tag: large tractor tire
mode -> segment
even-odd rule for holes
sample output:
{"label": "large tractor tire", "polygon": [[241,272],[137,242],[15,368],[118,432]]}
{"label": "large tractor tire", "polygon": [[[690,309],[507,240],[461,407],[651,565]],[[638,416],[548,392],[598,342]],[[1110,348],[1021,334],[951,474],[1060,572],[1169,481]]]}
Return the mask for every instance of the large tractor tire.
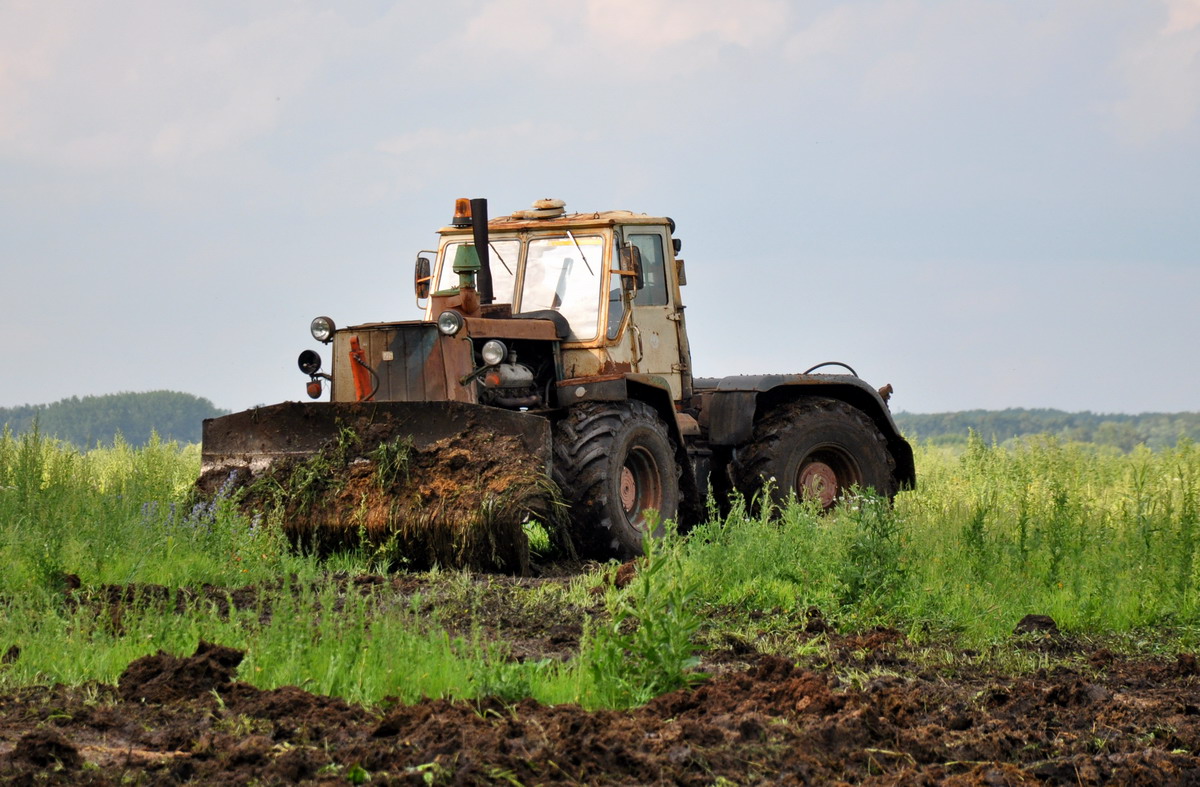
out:
{"label": "large tractor tire", "polygon": [[679,469],[666,427],[651,406],[634,400],[616,403],[585,403],[572,408],[565,419],[555,425],[553,475],[571,508],[570,513],[573,535],[581,554],[627,559],[641,554],[643,537],[651,523],[645,512],[650,509],[658,511],[654,536],[662,535],[663,521],[677,517],[680,500]]}
{"label": "large tractor tire", "polygon": [[800,499],[816,499],[825,510],[831,509],[854,485],[864,490],[871,487],[878,494],[891,500],[896,493],[895,464],[882,433],[865,413],[843,402],[822,398],[806,398],[780,406],[766,415],[756,424],[751,442],[735,451],[732,467],[733,480],[737,488],[750,499],[769,482],[773,501],[782,506],[793,492]]}

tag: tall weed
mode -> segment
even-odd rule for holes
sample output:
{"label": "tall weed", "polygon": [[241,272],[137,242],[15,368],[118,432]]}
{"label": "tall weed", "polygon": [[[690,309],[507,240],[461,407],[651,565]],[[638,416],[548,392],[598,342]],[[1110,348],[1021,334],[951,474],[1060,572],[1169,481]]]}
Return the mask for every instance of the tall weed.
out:
{"label": "tall weed", "polygon": [[[603,707],[625,708],[642,704],[661,694],[687,685],[704,676],[692,671],[699,663],[694,639],[701,626],[701,619],[695,606],[696,582],[687,578],[682,569],[682,545],[676,536],[658,540],[648,536],[644,541],[644,555],[638,562],[637,572],[628,588],[609,595],[608,618],[595,624],[581,646],[580,660],[591,678],[591,703]],[[646,532],[652,532],[656,523],[650,522]]]}

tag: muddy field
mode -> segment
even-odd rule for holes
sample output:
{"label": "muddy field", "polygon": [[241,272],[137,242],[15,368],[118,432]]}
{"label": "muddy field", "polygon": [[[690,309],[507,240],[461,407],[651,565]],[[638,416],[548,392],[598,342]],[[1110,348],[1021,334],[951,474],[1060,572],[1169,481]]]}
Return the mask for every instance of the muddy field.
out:
{"label": "muddy field", "polygon": [[[1017,676],[978,666],[977,653],[952,651],[937,659],[889,629],[838,635],[816,613],[763,616],[760,630],[711,642],[701,667],[713,676],[696,687],[667,694],[636,710],[588,712],[573,706],[434,699],[367,709],[290,687],[264,691],[236,679],[241,652],[204,642],[190,658],[157,654],[132,662],[115,685],[29,688],[0,696],[0,780],[33,784],[315,783],[426,784],[988,784],[1200,784],[1200,679],[1193,655],[1131,660],[1100,647],[1060,635],[1049,620],[1029,619],[1012,650],[1042,659],[1047,668]],[[474,622],[491,636],[507,641],[517,658],[571,658],[578,648],[583,615],[600,614],[601,605],[557,616],[531,615],[513,601],[518,592],[562,578],[480,577]],[[399,600],[423,588],[420,577],[401,575],[342,581]],[[109,587],[85,597],[115,619],[129,599],[166,593],[152,588]],[[205,589],[174,603],[207,596],[254,604],[255,588]],[[797,660],[764,653],[782,642],[809,644]],[[5,665],[22,657],[15,648],[0,657]]]}

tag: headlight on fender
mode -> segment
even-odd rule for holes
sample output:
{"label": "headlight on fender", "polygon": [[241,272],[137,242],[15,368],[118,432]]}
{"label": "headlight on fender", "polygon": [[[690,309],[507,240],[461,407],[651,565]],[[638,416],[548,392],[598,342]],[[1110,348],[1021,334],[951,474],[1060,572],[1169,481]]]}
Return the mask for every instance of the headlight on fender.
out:
{"label": "headlight on fender", "polygon": [[437,323],[439,331],[445,335],[452,336],[459,332],[463,328],[464,322],[462,315],[457,312],[448,310],[441,313],[438,318]]}
{"label": "headlight on fender", "polygon": [[508,352],[504,343],[498,340],[489,340],[483,346],[481,350],[481,355],[485,364],[489,366],[496,366],[503,362],[507,356]]}
{"label": "headlight on fender", "polygon": [[326,316],[320,316],[313,319],[310,325],[310,331],[314,339],[323,343],[329,343],[332,339],[333,335],[336,331],[336,327],[333,320]]}

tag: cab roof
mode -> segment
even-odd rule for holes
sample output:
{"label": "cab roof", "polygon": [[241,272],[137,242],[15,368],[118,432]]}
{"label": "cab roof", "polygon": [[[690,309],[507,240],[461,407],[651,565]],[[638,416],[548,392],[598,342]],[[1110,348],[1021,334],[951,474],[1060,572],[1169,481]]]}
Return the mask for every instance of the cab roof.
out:
{"label": "cab roof", "polygon": [[[665,217],[655,217],[623,210],[587,213],[572,213],[549,218],[528,218],[511,215],[491,218],[488,223],[489,231],[507,231],[568,229],[592,227],[607,227],[619,224],[663,225],[670,226],[670,220]],[[443,235],[472,233],[471,227],[444,226],[437,232]]]}

